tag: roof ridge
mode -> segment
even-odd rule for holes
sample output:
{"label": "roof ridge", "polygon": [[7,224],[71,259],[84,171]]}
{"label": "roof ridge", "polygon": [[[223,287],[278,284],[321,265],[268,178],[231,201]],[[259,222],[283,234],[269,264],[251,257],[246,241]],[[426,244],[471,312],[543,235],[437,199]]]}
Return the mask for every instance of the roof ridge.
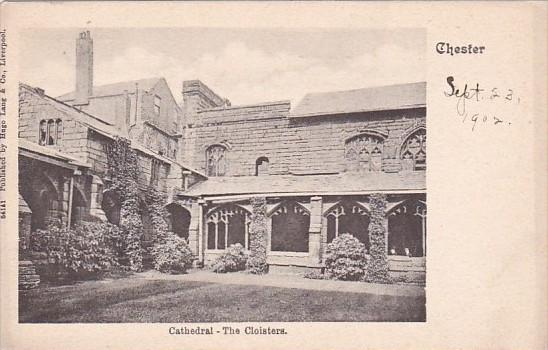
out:
{"label": "roof ridge", "polygon": [[371,89],[375,89],[391,87],[398,86],[406,86],[422,84],[426,84],[426,81],[418,81],[416,82],[403,83],[399,83],[384,85],[378,85],[366,87],[351,89],[344,90],[326,91],[323,92],[319,91],[306,93],[305,97],[309,95],[318,94],[326,94],[343,93],[357,91],[361,91]]}

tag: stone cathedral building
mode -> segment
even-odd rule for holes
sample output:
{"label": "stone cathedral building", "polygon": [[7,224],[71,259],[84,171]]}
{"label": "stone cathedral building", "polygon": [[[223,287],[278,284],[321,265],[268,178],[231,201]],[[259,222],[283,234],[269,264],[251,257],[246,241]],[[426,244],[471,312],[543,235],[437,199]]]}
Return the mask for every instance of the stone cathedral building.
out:
{"label": "stone cathedral building", "polygon": [[[44,226],[49,216],[59,217],[70,225],[91,216],[118,224],[120,205],[114,195],[104,191],[109,181],[105,148],[117,137],[127,137],[139,155],[142,185],[154,185],[168,196],[166,219],[173,231],[187,240],[200,263],[208,264],[233,243],[249,244],[250,198],[260,196],[267,199],[269,229],[268,240],[268,261],[271,270],[322,267],[326,245],[340,234],[350,233],[368,246],[369,194],[379,192],[387,194],[386,225],[390,268],[395,273],[409,271],[424,275],[426,248],[426,84],[422,82],[324,93],[309,93],[294,107],[287,100],[235,106],[198,80],[184,81],[180,92],[172,93],[163,77],[98,86],[93,84],[93,42],[89,32],[82,32],[76,40],[76,79],[74,91],[54,98],[47,95],[43,89],[21,84],[19,124],[20,152],[20,230],[23,244],[30,231]],[[146,208],[142,208],[145,231],[151,233]]]}

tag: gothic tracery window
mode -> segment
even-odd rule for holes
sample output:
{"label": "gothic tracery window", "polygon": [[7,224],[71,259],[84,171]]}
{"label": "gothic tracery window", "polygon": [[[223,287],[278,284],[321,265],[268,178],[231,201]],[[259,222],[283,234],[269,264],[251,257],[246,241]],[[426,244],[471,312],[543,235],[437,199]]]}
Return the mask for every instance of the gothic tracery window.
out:
{"label": "gothic tracery window", "polygon": [[426,129],[421,128],[409,136],[404,143],[401,150],[402,170],[426,170]]}
{"label": "gothic tracery window", "polygon": [[224,176],[227,170],[226,153],[226,147],[219,145],[213,145],[208,148],[206,152],[206,167],[208,176]]}
{"label": "gothic tracery window", "polygon": [[247,249],[248,249],[250,216],[248,211],[241,207],[234,205],[225,205],[217,208],[207,215],[206,219],[207,231],[207,249],[222,250],[233,244],[239,243]]}
{"label": "gothic tracery window", "polygon": [[325,215],[327,222],[327,242],[330,243],[335,238],[345,233],[351,234],[361,242],[365,244],[367,249],[369,248],[369,238],[368,234],[369,218],[368,212],[360,205],[354,202],[343,201],[331,208]]}
{"label": "gothic tracery window", "polygon": [[345,143],[345,157],[347,166],[347,170],[358,172],[381,171],[382,167],[383,139],[377,136],[364,134],[353,137]]}

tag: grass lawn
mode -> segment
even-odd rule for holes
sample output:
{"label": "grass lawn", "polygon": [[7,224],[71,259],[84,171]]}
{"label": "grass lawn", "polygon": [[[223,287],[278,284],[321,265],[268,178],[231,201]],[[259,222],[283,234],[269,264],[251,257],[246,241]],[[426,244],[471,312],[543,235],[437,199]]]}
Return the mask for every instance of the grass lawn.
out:
{"label": "grass lawn", "polygon": [[105,281],[90,281],[67,286],[55,287],[43,287],[25,292],[20,292],[19,307],[19,318],[21,323],[33,323],[50,322],[54,323],[133,322],[166,322],[171,323],[192,322],[301,321],[425,321],[425,297],[420,297],[375,295],[371,294],[324,291],[245,285],[234,285],[200,282],[169,280],[150,280],[131,278]]}

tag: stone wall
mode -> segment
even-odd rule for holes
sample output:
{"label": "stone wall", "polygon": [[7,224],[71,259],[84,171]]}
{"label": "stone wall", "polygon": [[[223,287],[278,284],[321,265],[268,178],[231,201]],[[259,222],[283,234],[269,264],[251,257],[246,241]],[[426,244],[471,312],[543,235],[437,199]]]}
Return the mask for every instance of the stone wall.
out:
{"label": "stone wall", "polygon": [[144,123],[134,135],[132,135],[132,139],[134,139],[138,142],[154,152],[159,153],[170,159],[177,159],[178,150],[178,139],[152,124]]}
{"label": "stone wall", "polygon": [[228,170],[226,176],[236,176],[255,175],[256,160],[260,157],[267,157],[269,161],[269,173],[273,175],[284,174],[303,174],[336,173],[345,171],[345,142],[351,137],[372,131],[385,137],[382,166],[384,171],[393,172],[400,170],[399,149],[407,136],[419,126],[424,125],[426,112],[424,108],[406,110],[374,112],[361,114],[303,118],[290,118],[289,113],[290,103],[284,101],[250,106],[217,108],[196,112],[195,119],[199,122],[186,128],[186,140],[185,161],[201,171],[206,172],[205,152],[210,145],[221,144],[227,148]]}
{"label": "stone wall", "polygon": [[58,108],[37,93],[21,87],[19,99],[19,138],[38,144],[39,142],[39,129],[41,120],[62,119],[63,130],[62,137],[56,145],[46,146],[51,148],[61,150],[65,153],[72,154],[82,159],[86,159],[87,133],[87,128],[81,124],[76,122],[72,116]]}
{"label": "stone wall", "polygon": [[[182,112],[180,109],[171,93],[169,87],[164,79],[160,79],[153,89],[142,92],[140,111],[141,121],[148,121],[171,133],[178,133],[178,124],[181,123]],[[154,99],[155,95],[160,96],[160,113],[156,114],[154,107]]]}

